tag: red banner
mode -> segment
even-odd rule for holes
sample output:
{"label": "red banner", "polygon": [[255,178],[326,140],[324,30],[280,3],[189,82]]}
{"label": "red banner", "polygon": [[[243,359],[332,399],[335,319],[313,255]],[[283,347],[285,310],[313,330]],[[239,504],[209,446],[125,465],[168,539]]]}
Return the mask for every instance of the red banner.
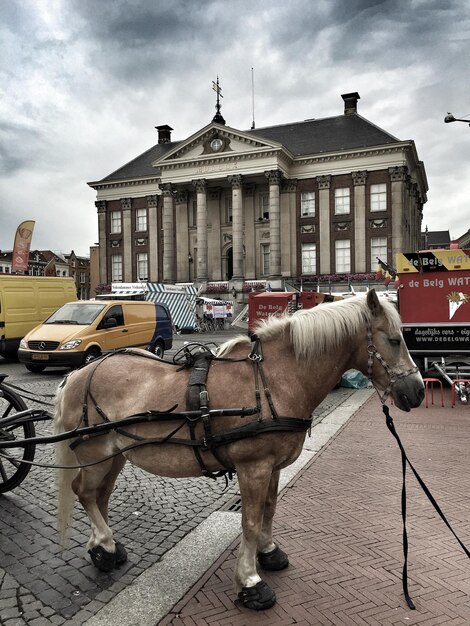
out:
{"label": "red banner", "polygon": [[29,254],[35,222],[30,220],[21,223],[18,227],[16,232],[12,258],[12,273],[19,272],[26,272],[28,268]]}

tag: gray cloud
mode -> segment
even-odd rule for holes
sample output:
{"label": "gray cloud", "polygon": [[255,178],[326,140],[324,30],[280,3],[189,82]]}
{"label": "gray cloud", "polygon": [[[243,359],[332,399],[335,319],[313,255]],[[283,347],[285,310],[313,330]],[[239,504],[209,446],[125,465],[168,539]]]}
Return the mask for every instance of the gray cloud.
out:
{"label": "gray cloud", "polygon": [[183,139],[207,124],[215,113],[211,82],[219,73],[224,96],[222,111],[229,125],[245,130],[252,124],[251,68],[255,67],[255,113],[257,126],[339,114],[342,110],[341,92],[360,91],[359,113],[399,138],[415,140],[420,158],[425,162],[430,188],[424,221],[432,229],[450,229],[454,237],[469,229],[461,216],[468,213],[468,153],[470,130],[465,124],[443,124],[447,110],[459,117],[470,113],[467,87],[470,28],[470,6],[466,0],[305,0],[171,0],[112,0],[58,0],[54,3],[31,0],[11,0],[0,4],[0,91],[0,129],[2,144],[0,182],[0,249],[11,246],[11,232],[19,221],[30,218],[37,221],[34,246],[86,251],[97,235],[94,195],[85,182],[103,177],[156,143],[155,125],[168,122],[174,129],[174,139]]}

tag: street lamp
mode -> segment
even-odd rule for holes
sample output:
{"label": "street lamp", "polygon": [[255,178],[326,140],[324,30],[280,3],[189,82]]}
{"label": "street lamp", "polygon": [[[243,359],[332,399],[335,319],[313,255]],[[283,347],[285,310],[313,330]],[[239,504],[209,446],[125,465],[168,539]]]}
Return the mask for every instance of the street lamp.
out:
{"label": "street lamp", "polygon": [[455,122],[457,121],[467,123],[470,127],[470,122],[469,120],[456,118],[450,113],[448,112],[444,119],[444,122],[447,123]]}

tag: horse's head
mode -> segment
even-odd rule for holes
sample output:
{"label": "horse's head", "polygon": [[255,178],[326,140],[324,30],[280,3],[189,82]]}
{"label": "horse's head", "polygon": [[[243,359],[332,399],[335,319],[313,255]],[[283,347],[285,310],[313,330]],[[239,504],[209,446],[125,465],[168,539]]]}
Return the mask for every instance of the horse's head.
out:
{"label": "horse's head", "polygon": [[417,367],[411,358],[401,333],[399,316],[393,305],[385,301],[381,303],[374,289],[367,293],[367,305],[370,312],[370,322],[367,331],[367,374],[384,400],[390,394],[398,408],[407,411],[420,405],[424,397],[424,387],[422,378]]}

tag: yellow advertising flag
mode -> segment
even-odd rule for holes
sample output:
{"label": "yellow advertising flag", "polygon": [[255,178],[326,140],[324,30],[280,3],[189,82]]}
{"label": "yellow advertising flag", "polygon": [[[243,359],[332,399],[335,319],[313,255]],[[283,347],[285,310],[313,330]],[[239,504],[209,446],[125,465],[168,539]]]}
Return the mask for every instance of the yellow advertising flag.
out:
{"label": "yellow advertising flag", "polygon": [[12,258],[12,272],[26,272],[28,268],[29,254],[35,221],[29,220],[21,223],[18,227],[16,232]]}

